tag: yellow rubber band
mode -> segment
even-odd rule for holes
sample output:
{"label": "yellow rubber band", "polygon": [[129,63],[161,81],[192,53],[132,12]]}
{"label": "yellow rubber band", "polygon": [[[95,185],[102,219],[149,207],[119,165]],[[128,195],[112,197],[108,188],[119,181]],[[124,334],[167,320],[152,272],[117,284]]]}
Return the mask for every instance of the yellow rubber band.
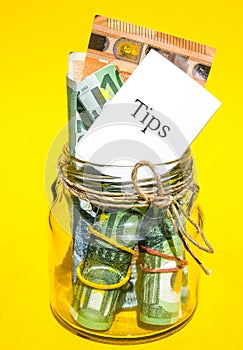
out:
{"label": "yellow rubber band", "polygon": [[77,269],[77,276],[81,282],[88,286],[93,288],[96,289],[107,290],[116,289],[121,287],[127,283],[130,278],[131,274],[131,264],[129,267],[126,275],[124,279],[117,283],[109,285],[99,284],[95,283],[85,279],[82,275],[80,271],[80,269],[83,263],[83,261],[81,261],[78,266]]}
{"label": "yellow rubber band", "polygon": [[137,255],[137,253],[132,249],[128,247],[124,246],[120,244],[114,240],[102,234],[93,228],[92,226],[88,226],[89,231],[94,235],[99,238],[116,247],[124,251],[126,251],[133,255]]}

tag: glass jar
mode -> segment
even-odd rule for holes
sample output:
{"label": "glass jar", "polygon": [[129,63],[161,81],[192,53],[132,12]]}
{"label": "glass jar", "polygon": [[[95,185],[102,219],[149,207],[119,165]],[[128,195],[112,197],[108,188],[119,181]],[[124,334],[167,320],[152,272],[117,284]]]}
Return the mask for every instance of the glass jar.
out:
{"label": "glass jar", "polygon": [[[76,334],[100,342],[116,344],[138,344],[159,339],[174,333],[186,325],[195,312],[198,301],[198,283],[200,271],[200,264],[199,258],[202,250],[213,252],[201,231],[203,224],[203,215],[198,203],[199,188],[195,178],[195,166],[189,149],[181,158],[169,163],[153,165],[148,163],[139,163],[136,169],[131,166],[116,166],[116,172],[124,171],[132,176],[131,180],[123,181],[118,177],[104,174],[102,165],[88,163],[75,158],[68,153],[68,147],[65,146],[58,161],[57,177],[52,186],[53,198],[49,216],[50,232],[50,261],[51,309],[57,320],[66,328]],[[138,168],[147,168],[150,172],[146,178],[138,179]]]}

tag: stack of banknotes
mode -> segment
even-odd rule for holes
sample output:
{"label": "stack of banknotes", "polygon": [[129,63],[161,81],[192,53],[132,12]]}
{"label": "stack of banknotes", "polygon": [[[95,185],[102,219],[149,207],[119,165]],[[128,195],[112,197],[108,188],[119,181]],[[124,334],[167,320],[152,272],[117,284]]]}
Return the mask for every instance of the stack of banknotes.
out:
{"label": "stack of banknotes", "polygon": [[[70,311],[73,317],[81,326],[95,330],[104,331],[110,328],[117,311],[126,309],[137,308],[141,324],[161,326],[171,325],[178,321],[182,315],[182,305],[188,301],[188,276],[187,267],[176,269],[177,263],[176,259],[168,260],[165,256],[150,254],[154,251],[185,260],[185,252],[184,247],[165,211],[156,207],[150,207],[149,213],[144,209],[133,208],[104,211],[88,202],[72,196],[70,204],[70,209],[72,221],[73,245],[73,296]],[[103,108],[113,98],[140,60],[145,39],[151,43],[154,36],[161,37],[153,31],[134,25],[133,41],[129,33],[125,42],[118,38],[116,46],[118,51],[112,55],[107,54],[106,59],[101,55],[107,50],[109,40],[92,32],[90,40],[88,54],[75,52],[69,55],[69,72],[67,76],[67,84],[69,127],[69,141],[70,153],[75,156],[75,148],[90,127],[99,116]],[[174,53],[174,64],[181,65],[184,70],[188,68],[182,55]],[[198,63],[199,75],[200,67],[204,83],[207,78],[210,67]],[[117,37],[122,28],[128,28],[125,24],[117,29],[112,21],[108,19],[105,23],[113,23],[113,29],[108,30],[110,37],[113,31]],[[157,46],[157,51],[166,56],[165,50]],[[168,59],[173,56],[169,52],[169,44],[167,44]],[[162,271],[168,269],[173,272],[155,272],[156,269]],[[139,259],[134,258],[134,251],[139,253]],[[103,17],[97,16],[96,21],[104,21]],[[161,39],[160,45],[165,44]],[[101,53],[100,59],[97,53]]]}

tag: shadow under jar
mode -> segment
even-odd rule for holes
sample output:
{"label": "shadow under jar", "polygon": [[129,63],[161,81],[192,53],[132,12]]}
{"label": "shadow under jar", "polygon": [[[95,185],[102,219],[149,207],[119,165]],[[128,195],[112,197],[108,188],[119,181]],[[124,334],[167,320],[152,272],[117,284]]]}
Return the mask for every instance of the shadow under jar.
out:
{"label": "shadow under jar", "polygon": [[[195,312],[198,301],[198,283],[200,271],[199,264],[207,272],[198,259],[202,250],[213,252],[201,230],[203,225],[203,215],[198,202],[199,188],[195,179],[195,166],[189,149],[181,158],[169,163],[154,165],[148,162],[137,163],[135,167],[111,166],[88,163],[75,158],[68,153],[68,147],[64,146],[58,161],[58,175],[52,186],[53,200],[49,216],[50,228],[50,259],[51,309],[57,320],[66,328],[76,334],[100,342],[116,344],[133,344],[149,342],[172,334],[186,325]],[[121,178],[117,174],[129,174],[128,179]]]}

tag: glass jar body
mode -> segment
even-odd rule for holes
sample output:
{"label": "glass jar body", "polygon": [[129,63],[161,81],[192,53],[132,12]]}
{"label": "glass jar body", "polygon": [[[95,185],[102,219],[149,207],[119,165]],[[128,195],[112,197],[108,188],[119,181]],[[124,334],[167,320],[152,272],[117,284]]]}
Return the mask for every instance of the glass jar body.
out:
{"label": "glass jar body", "polygon": [[[55,200],[51,209],[49,218],[50,228],[50,262],[51,308],[56,319],[66,328],[76,334],[100,342],[116,344],[135,344],[156,340],[172,334],[186,325],[195,312],[198,301],[198,286],[200,269],[185,248],[179,232],[175,232],[174,228],[168,217],[166,209],[151,205],[143,207],[137,202],[130,208],[124,208],[120,204],[110,207],[99,206],[91,201],[78,198],[72,194],[57,180],[55,191]],[[181,202],[193,221],[202,228],[203,216],[198,203],[198,187],[196,185],[185,194]],[[193,239],[200,241],[198,230],[186,219],[182,218],[184,228]],[[165,182],[176,182],[181,180],[181,167],[166,174]],[[118,183],[114,184],[108,180],[108,188],[116,191],[123,192],[123,187]],[[132,183],[125,186],[127,190],[132,187]],[[148,230],[151,234],[152,239],[148,240]],[[162,256],[154,255],[154,251],[159,252]],[[171,260],[167,255],[178,257]],[[92,189],[94,183],[89,181],[89,185]],[[102,186],[107,184],[103,178]],[[192,163],[190,158],[190,169]]]}

